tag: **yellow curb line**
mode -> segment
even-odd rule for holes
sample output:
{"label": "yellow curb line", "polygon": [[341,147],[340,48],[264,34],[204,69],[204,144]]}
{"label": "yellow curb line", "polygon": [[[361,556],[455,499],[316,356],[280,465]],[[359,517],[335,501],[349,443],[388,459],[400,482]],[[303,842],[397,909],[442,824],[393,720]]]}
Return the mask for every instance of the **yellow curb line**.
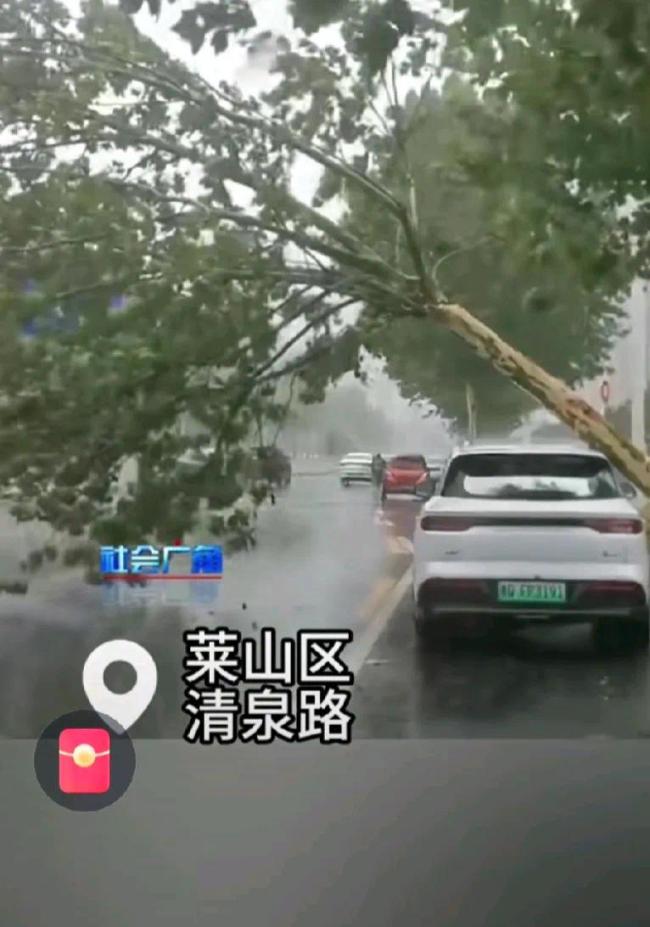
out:
{"label": "yellow curb line", "polygon": [[359,616],[363,619],[370,619],[384,598],[395,584],[396,580],[389,576],[381,576],[371,589],[370,593],[364,601],[359,611]]}
{"label": "yellow curb line", "polygon": [[398,580],[392,582],[377,604],[364,631],[357,640],[352,657],[349,662],[352,672],[356,675],[365,663],[376,642],[404,597],[412,582],[412,568],[409,566]]}

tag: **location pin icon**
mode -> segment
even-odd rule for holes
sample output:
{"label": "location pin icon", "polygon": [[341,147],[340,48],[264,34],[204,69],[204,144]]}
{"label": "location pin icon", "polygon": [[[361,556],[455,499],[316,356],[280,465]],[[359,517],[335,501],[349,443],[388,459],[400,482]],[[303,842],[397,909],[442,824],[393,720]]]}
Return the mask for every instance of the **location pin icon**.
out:
{"label": "location pin icon", "polygon": [[[98,714],[106,716],[106,721],[112,728],[111,719],[125,731],[133,725],[151,703],[157,687],[157,667],[149,652],[137,643],[126,640],[111,640],[100,645],[90,653],[83,667],[83,686],[87,697],[92,707]],[[136,673],[136,682],[131,690],[123,694],[114,693],[105,684],[104,675],[108,666],[117,662],[124,662],[132,666]]]}

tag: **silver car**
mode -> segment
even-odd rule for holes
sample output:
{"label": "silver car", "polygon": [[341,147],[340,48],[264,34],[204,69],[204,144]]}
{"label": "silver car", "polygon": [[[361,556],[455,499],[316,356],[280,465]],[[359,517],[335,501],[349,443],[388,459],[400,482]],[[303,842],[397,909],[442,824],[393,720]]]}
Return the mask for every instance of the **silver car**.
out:
{"label": "silver car", "polygon": [[342,458],[339,464],[339,471],[340,481],[343,486],[347,487],[354,483],[372,483],[373,479],[372,464],[373,458],[372,454],[363,452],[351,453]]}

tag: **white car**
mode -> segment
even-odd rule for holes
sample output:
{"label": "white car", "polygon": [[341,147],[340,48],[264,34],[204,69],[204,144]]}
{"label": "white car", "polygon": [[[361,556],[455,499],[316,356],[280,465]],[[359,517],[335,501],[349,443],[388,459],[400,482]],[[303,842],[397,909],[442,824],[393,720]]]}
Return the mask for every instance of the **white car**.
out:
{"label": "white car", "polygon": [[599,453],[571,445],[504,446],[465,446],[451,454],[433,495],[422,508],[415,527],[413,585],[415,627],[420,636],[430,639],[469,633],[512,630],[522,626],[591,623],[597,645],[605,650],[648,646],[648,555],[644,524],[607,459]]}
{"label": "white car", "polygon": [[197,469],[204,465],[209,457],[215,452],[216,446],[214,443],[206,443],[197,448],[188,448],[181,457],[179,457],[177,462],[179,466],[185,469]]}
{"label": "white car", "polygon": [[440,457],[426,456],[426,461],[427,469],[434,479],[438,479],[445,465],[445,459]]}
{"label": "white car", "polygon": [[342,458],[339,465],[339,472],[341,484],[346,487],[355,482],[372,483],[373,479],[372,466],[373,455],[370,453],[358,452],[360,453],[351,453]]}

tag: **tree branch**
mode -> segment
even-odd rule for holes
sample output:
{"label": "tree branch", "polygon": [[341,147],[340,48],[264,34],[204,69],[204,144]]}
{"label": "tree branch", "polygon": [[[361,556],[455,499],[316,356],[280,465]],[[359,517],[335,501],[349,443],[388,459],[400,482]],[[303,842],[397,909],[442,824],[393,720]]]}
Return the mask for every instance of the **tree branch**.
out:
{"label": "tree branch", "polygon": [[394,276],[394,271],[381,259],[368,256],[329,244],[304,232],[277,225],[240,211],[214,207],[198,200],[183,196],[162,194],[153,188],[141,183],[125,181],[109,177],[104,177],[104,182],[111,186],[136,190],[159,203],[177,203],[192,207],[206,215],[219,220],[232,222],[240,227],[257,229],[281,238],[285,238],[306,249],[312,249],[337,262],[369,273]]}
{"label": "tree branch", "polygon": [[436,289],[443,299],[444,297],[438,279],[437,275],[440,268],[447,260],[459,255],[475,249],[490,240],[492,236],[486,235],[472,245],[462,246],[456,248],[444,255],[437,261],[432,270],[432,277]]}
{"label": "tree branch", "polygon": [[[366,175],[288,130],[284,124],[274,123],[271,119],[236,112],[234,108],[242,106],[242,102],[233,99],[222,89],[218,89],[198,76],[188,73],[185,77],[194,85],[192,90],[154,68],[135,65],[130,61],[113,53],[109,55],[87,43],[72,39],[58,30],[58,39],[31,39],[37,43],[46,44],[57,41],[109,64],[116,62],[122,65],[120,69],[122,76],[173,92],[189,102],[201,105],[209,101],[217,114],[230,122],[259,130],[283,144],[306,155],[310,159],[336,172],[384,203],[397,216],[401,204],[389,191]],[[204,89],[203,94],[191,92],[198,84]],[[227,102],[226,107],[219,100]]]}
{"label": "tree branch", "polygon": [[286,403],[282,411],[282,416],[279,422],[272,440],[272,446],[276,445],[282,429],[284,425],[292,403],[293,401],[294,390],[298,372],[294,371],[291,375],[289,385],[289,395]]}
{"label": "tree branch", "polygon": [[[425,299],[432,302],[435,298],[408,208],[384,187],[363,173],[288,130],[284,124],[278,124],[265,117],[246,114],[236,111],[244,105],[241,101],[234,99],[222,89],[214,88],[202,79],[188,73],[184,78],[194,86],[188,88],[151,67],[133,66],[131,62],[113,54],[107,56],[99,50],[60,34],[58,41],[110,63],[115,61],[124,63],[125,76],[181,95],[184,100],[201,105],[209,102],[216,114],[231,123],[258,130],[274,139],[278,143],[300,152],[322,166],[333,171],[381,202],[404,226],[406,242]],[[332,250],[327,254],[318,240],[312,241],[303,237],[302,241],[294,238],[298,244],[313,248],[329,257],[349,264],[351,255],[347,252]],[[384,274],[387,265],[372,259],[355,255],[356,263],[363,261],[369,269]],[[198,84],[204,89],[201,94],[196,89]],[[206,87],[210,90],[210,96],[205,94]]]}
{"label": "tree branch", "polygon": [[298,372],[311,364],[315,360],[329,352],[332,345],[328,343],[323,345],[318,345],[312,350],[307,352],[299,358],[287,364],[282,368],[276,371],[272,371],[266,374],[255,381],[255,384],[265,383],[280,379],[291,373]]}
{"label": "tree branch", "polygon": [[357,301],[354,298],[345,300],[334,306],[330,306],[315,318],[309,321],[276,352],[275,354],[253,373],[253,377],[256,381],[281,358],[311,330],[317,325],[325,321],[338,312]]}
{"label": "tree branch", "polygon": [[38,253],[49,250],[53,250],[62,247],[74,246],[80,244],[92,244],[110,238],[111,234],[107,234],[99,236],[62,239],[35,245],[21,247],[15,246],[5,246],[0,242],[0,254],[23,254]]}

